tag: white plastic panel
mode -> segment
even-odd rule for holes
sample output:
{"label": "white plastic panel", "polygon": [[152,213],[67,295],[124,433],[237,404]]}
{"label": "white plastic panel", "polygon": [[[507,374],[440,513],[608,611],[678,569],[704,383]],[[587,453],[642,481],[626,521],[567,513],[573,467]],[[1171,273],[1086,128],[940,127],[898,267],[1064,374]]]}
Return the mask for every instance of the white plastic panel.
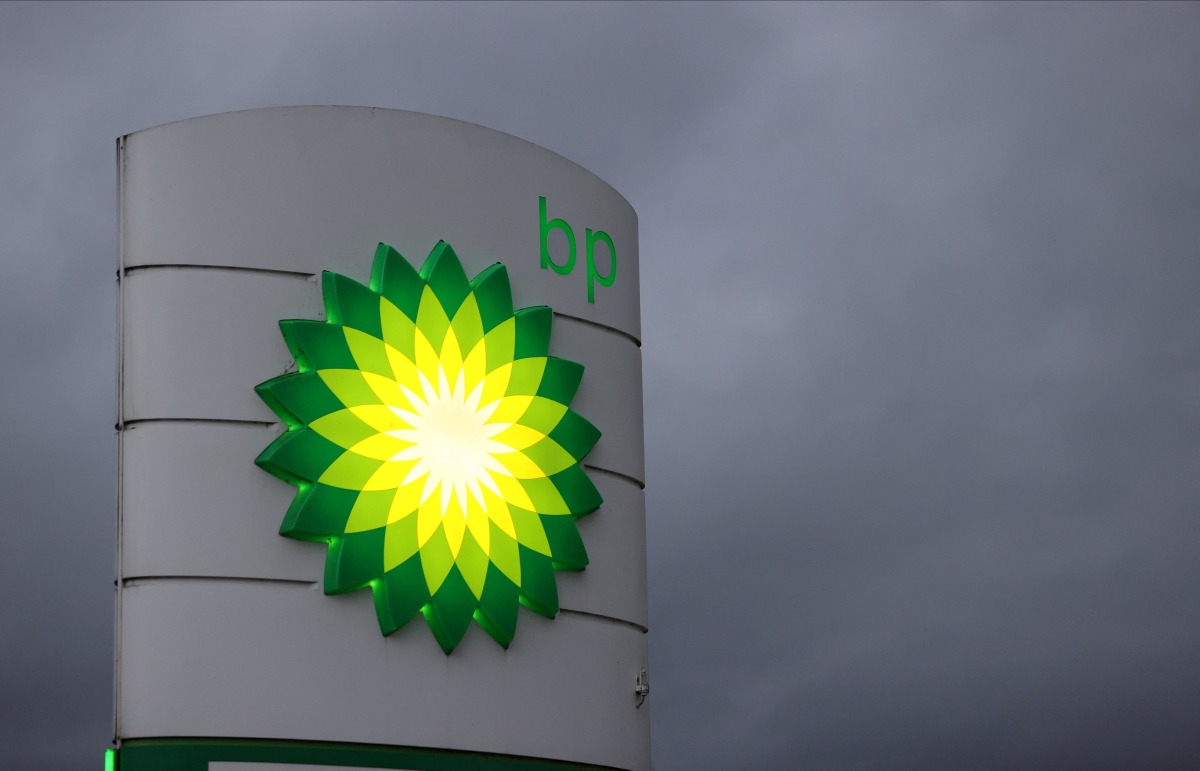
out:
{"label": "white plastic panel", "polygon": [[124,376],[123,405],[125,420],[173,418],[273,421],[278,419],[253,390],[255,385],[296,366],[277,324],[283,318],[325,318],[320,289],[316,278],[206,269],[159,268],[133,272],[125,277],[122,296]]}
{"label": "white plastic panel", "polygon": [[[124,578],[167,576],[204,576],[322,582],[325,547],[282,537],[277,531],[297,489],[258,469],[252,461],[280,430],[279,426],[181,422],[153,422],[134,425],[125,433],[122,574]],[[600,509],[577,521],[591,563],[584,572],[558,572],[561,607],[616,618],[646,627],[646,582],[644,492],[625,478],[599,471],[589,472],[605,502]],[[327,602],[342,602],[345,597],[330,597]]]}
{"label": "white plastic panel", "polygon": [[358,592],[331,604],[316,587],[278,583],[164,579],[131,583],[124,588],[120,628],[124,659],[138,664],[119,669],[119,733],[123,738],[208,736],[271,738],[424,746],[550,758],[630,769],[649,769],[648,705],[637,710],[634,685],[637,672],[646,665],[646,636],[628,625],[568,613],[550,621],[523,610],[516,639],[507,651],[473,627],[451,657],[444,654],[418,619],[387,639],[377,636],[370,599]]}
{"label": "white plastic panel", "polygon": [[549,354],[573,360],[585,365],[583,380],[571,407],[585,417],[602,432],[601,439],[585,459],[587,465],[617,472],[641,482],[645,482],[641,350],[627,339],[598,328],[565,318],[556,317],[552,326]]}
{"label": "white plastic panel", "polygon": [[122,545],[122,578],[153,576],[200,576],[280,579],[321,582],[325,549],[278,535],[278,529],[297,490],[254,466],[254,459],[280,431],[280,425],[265,426],[211,423],[152,422],[131,426],[124,435]]}
{"label": "white plastic panel", "polygon": [[[629,203],[598,177],[558,155],[515,137],[460,121],[404,111],[345,107],[287,107],[228,113],[176,122],[126,136],[122,162],[124,265],[186,264],[237,266],[315,273],[325,268],[354,276],[379,242],[386,242],[419,265],[439,239],[451,243],[472,276],[497,259],[509,266],[517,307],[539,304],[621,330],[640,340],[639,277],[637,217]],[[570,225],[576,242],[576,264],[567,276],[541,267],[539,196],[547,197],[547,219],[561,218]],[[611,287],[595,286],[595,302],[587,301],[586,229],[602,230],[612,238],[617,251],[617,274]],[[566,238],[556,232],[549,240],[552,254],[566,263]],[[608,274],[606,247],[598,246],[597,273]]]}
{"label": "white plastic panel", "polygon": [[589,473],[605,501],[599,509],[577,521],[577,526],[588,553],[589,566],[582,572],[561,571],[557,573],[560,604],[562,608],[598,614],[631,622],[647,628],[647,596],[645,514],[645,496],[642,490],[627,480],[602,472],[593,471]]}

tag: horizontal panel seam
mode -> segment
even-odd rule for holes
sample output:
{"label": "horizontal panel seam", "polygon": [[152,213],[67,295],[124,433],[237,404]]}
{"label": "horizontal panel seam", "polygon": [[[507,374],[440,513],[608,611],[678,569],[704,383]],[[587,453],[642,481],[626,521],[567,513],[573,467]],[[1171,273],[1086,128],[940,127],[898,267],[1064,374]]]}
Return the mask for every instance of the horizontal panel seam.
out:
{"label": "horizontal panel seam", "polygon": [[560,608],[560,613],[567,614],[596,619],[634,628],[643,633],[647,632],[648,628],[642,625],[632,621],[602,614],[587,611],[565,608]]}
{"label": "horizontal panel seam", "polygon": [[558,311],[554,311],[554,315],[604,330],[625,338],[632,342],[640,348],[642,343],[639,338],[630,333],[603,323]]}
{"label": "horizontal panel seam", "polygon": [[636,485],[644,491],[646,483],[630,475],[615,471],[605,468],[584,463],[583,465],[585,469],[611,475]]}
{"label": "horizontal panel seam", "polygon": [[215,270],[220,271],[239,272],[286,276],[308,279],[318,275],[311,272],[233,265],[210,265],[179,263],[177,264],[147,264],[130,266],[123,269],[125,276],[144,271],[162,269]]}
{"label": "horizontal panel seam", "polygon": [[188,581],[280,584],[285,584],[307,586],[317,586],[319,582],[300,579],[291,579],[260,577],[217,576],[193,575],[146,575],[142,576],[123,576],[120,581],[127,586],[134,582]]}
{"label": "horizontal panel seam", "polygon": [[[145,423],[200,423],[222,425],[249,425],[267,427],[280,424],[278,421],[262,420],[228,419],[200,418],[138,418],[125,421],[123,427],[127,429]],[[121,430],[122,426],[118,425],[116,430]]]}

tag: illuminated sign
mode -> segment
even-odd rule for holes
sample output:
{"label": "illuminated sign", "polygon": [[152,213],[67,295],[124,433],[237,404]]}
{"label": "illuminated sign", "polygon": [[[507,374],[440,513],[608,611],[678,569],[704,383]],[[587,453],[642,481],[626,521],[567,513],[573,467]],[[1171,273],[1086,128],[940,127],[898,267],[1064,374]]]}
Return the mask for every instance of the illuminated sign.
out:
{"label": "illuminated sign", "polygon": [[449,655],[474,620],[504,648],[514,637],[519,604],[552,619],[559,609],[554,570],[583,570],[588,560],[574,520],[598,508],[602,499],[580,464],[601,433],[569,407],[584,374],[582,365],[548,355],[553,311],[544,305],[514,311],[507,269],[497,262],[470,281],[450,245],[439,241],[419,272],[390,246],[378,246],[368,287],[330,271],[321,276],[327,320],[284,320],[279,325],[299,369],[257,386],[259,395],[289,427],[255,461],[262,469],[299,488],[280,529],[282,536],[328,544],[323,588],[328,595],[371,587],[381,632],[391,634],[420,612],[443,650]]}

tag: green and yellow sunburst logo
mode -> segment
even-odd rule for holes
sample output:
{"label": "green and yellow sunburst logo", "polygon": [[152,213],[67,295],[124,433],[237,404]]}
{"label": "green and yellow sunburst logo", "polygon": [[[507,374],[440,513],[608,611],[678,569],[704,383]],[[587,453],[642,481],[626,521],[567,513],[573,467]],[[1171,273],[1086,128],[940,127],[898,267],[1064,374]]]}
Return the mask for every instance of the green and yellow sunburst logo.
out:
{"label": "green and yellow sunburst logo", "polygon": [[390,246],[378,246],[369,287],[329,271],[321,276],[327,321],[285,320],[279,324],[299,369],[259,385],[256,390],[289,428],[255,460],[262,469],[300,488],[279,530],[285,537],[328,543],[324,585],[327,595],[371,587],[381,632],[389,635],[420,612],[447,655],[459,643],[473,619],[504,648],[513,640],[519,604],[550,618],[559,610],[554,570],[583,570],[588,560],[574,520],[598,508],[602,498],[579,464],[600,437],[599,431],[569,407],[584,373],[582,365],[548,355],[552,313],[546,306],[513,310],[507,270],[498,262],[469,281],[450,245],[440,241],[418,272]]}

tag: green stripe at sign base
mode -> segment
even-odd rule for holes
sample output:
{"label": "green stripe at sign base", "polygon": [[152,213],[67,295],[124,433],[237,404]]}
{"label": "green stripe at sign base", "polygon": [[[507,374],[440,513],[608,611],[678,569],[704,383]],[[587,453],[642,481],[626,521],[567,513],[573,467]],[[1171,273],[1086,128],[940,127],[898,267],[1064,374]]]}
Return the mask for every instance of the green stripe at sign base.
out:
{"label": "green stripe at sign base", "polygon": [[611,767],[505,755],[420,748],[338,743],[234,739],[143,739],[126,741],[115,753],[115,771],[244,771],[229,763],[284,764],[278,771],[288,771],[288,765],[328,766],[350,769],[402,771],[613,771]]}
{"label": "green stripe at sign base", "polygon": [[[266,763],[250,762],[252,763],[218,761],[209,764],[209,771],[345,771],[346,766],[313,765],[305,764],[301,765],[293,764]],[[362,769],[362,771],[407,771],[409,770],[375,769]]]}
{"label": "green stripe at sign base", "polygon": [[[293,764],[265,763],[251,762],[252,763],[217,761],[209,764],[209,771],[346,771],[346,766],[313,765],[305,764],[301,765]],[[360,771],[408,771],[407,769],[401,770],[372,768],[374,769],[363,769]]]}

